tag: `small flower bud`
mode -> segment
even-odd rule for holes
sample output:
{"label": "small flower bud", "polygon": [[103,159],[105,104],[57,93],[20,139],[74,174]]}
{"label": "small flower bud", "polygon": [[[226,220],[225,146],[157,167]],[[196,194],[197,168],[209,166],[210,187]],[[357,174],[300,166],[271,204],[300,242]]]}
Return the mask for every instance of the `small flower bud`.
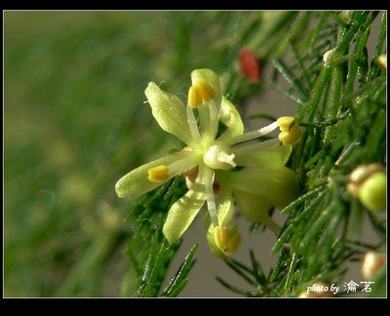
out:
{"label": "small flower bud", "polygon": [[323,62],[327,65],[337,64],[337,57],[338,57],[336,53],[336,49],[334,48],[325,52],[323,56]]}
{"label": "small flower bud", "polygon": [[384,266],[385,262],[385,256],[382,254],[371,251],[366,253],[363,259],[362,263],[361,272],[363,276],[366,280],[372,280],[382,268]]}
{"label": "small flower bud", "polygon": [[354,169],[351,173],[349,177],[350,182],[354,183],[359,184],[366,180],[369,176],[378,171],[382,171],[384,169],[382,165],[378,163],[370,163],[372,164],[365,165],[361,165]]}
{"label": "small flower bud", "polygon": [[378,163],[373,163],[368,165],[362,165],[358,167],[352,171],[349,177],[349,181],[347,188],[351,195],[359,199],[364,206],[371,211],[381,210],[385,209],[386,203],[386,178],[383,166]]}
{"label": "small flower bud", "polygon": [[239,61],[240,65],[240,69],[243,75],[247,78],[249,82],[254,83],[255,83],[259,82],[260,76],[260,64],[259,60],[256,55],[253,51],[247,48],[243,48],[240,52]]}
{"label": "small flower bud", "polygon": [[372,211],[384,210],[386,206],[386,177],[384,172],[377,172],[369,177],[360,187],[359,194],[360,200],[363,205],[368,209]]}

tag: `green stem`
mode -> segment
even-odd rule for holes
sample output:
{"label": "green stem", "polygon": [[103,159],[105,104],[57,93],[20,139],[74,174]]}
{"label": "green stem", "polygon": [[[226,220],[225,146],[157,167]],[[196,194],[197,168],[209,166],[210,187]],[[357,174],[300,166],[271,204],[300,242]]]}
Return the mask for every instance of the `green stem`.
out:
{"label": "green stem", "polygon": [[[332,73],[332,78],[330,88],[329,110],[327,120],[334,120],[339,110],[341,103],[341,99],[343,84],[343,73],[340,67],[335,66]],[[329,140],[329,137],[332,127],[328,127],[325,131],[324,139],[324,143],[327,144]]]}

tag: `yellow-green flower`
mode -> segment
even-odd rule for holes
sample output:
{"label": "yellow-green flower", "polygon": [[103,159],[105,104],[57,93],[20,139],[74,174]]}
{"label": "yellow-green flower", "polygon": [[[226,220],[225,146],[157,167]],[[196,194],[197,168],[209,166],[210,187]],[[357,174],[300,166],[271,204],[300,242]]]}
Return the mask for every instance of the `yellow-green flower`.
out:
{"label": "yellow-green flower", "polygon": [[[184,174],[193,174],[187,182],[189,189],[185,195],[173,204],[169,211],[163,229],[164,235],[170,243],[176,242],[188,228],[204,204],[207,204],[212,229],[218,228],[218,244],[228,252],[238,247],[237,235],[231,236],[234,205],[235,199],[243,216],[254,222],[263,222],[276,232],[277,228],[268,215],[268,211],[272,206],[283,207],[296,197],[298,190],[297,177],[293,171],[284,166],[291,152],[292,144],[300,135],[299,127],[294,123],[292,118],[284,117],[261,129],[246,133],[240,115],[232,103],[222,96],[220,80],[216,73],[208,69],[196,69],[191,74],[192,83],[188,95],[187,106],[177,97],[164,91],[154,82],[150,82],[145,91],[146,96],[154,117],[163,130],[174,135],[186,144],[183,149],[130,171],[117,182],[115,188],[117,195],[121,198],[135,198],[155,188],[174,177]],[[279,137],[281,144],[277,138],[264,142],[247,142],[270,133],[279,127],[281,131]],[[227,128],[218,136],[218,126],[221,121]],[[221,187],[217,195],[214,191],[214,185]]]}

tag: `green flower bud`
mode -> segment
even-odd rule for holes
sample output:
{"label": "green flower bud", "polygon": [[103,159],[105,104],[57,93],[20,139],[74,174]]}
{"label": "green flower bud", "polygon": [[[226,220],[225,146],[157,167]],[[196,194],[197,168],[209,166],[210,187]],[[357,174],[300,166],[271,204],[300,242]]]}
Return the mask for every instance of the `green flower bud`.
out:
{"label": "green flower bud", "polygon": [[384,172],[377,172],[371,176],[361,184],[359,191],[359,197],[361,202],[365,207],[371,211],[375,211],[384,210],[386,206],[386,177]]}
{"label": "green flower bud", "polygon": [[352,171],[349,177],[349,182],[347,186],[347,189],[351,195],[360,200],[360,201],[368,210],[373,211],[384,210],[386,206],[386,177],[384,171],[384,167],[378,163],[371,163],[371,164],[359,166]]}
{"label": "green flower bud", "polygon": [[330,66],[335,66],[339,64],[343,61],[343,57],[336,49],[336,47],[325,52],[323,56],[323,61],[325,65]]}

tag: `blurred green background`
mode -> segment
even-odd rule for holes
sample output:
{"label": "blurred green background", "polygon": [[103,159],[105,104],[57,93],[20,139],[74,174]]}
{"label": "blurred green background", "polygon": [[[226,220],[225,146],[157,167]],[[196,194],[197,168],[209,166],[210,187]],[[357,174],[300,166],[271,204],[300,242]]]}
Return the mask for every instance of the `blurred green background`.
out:
{"label": "blurred green background", "polygon": [[121,246],[127,225],[123,220],[129,204],[114,196],[114,184],[121,175],[140,164],[159,156],[176,145],[175,140],[161,131],[153,119],[143,93],[148,82],[153,80],[177,95],[185,97],[189,84],[189,73],[194,68],[209,67],[222,74],[237,58],[237,44],[242,29],[259,13],[253,12],[19,12],[6,11],[4,15],[5,37],[5,110],[5,216],[5,289],[5,296],[102,295],[119,295],[120,281],[129,264]]}

